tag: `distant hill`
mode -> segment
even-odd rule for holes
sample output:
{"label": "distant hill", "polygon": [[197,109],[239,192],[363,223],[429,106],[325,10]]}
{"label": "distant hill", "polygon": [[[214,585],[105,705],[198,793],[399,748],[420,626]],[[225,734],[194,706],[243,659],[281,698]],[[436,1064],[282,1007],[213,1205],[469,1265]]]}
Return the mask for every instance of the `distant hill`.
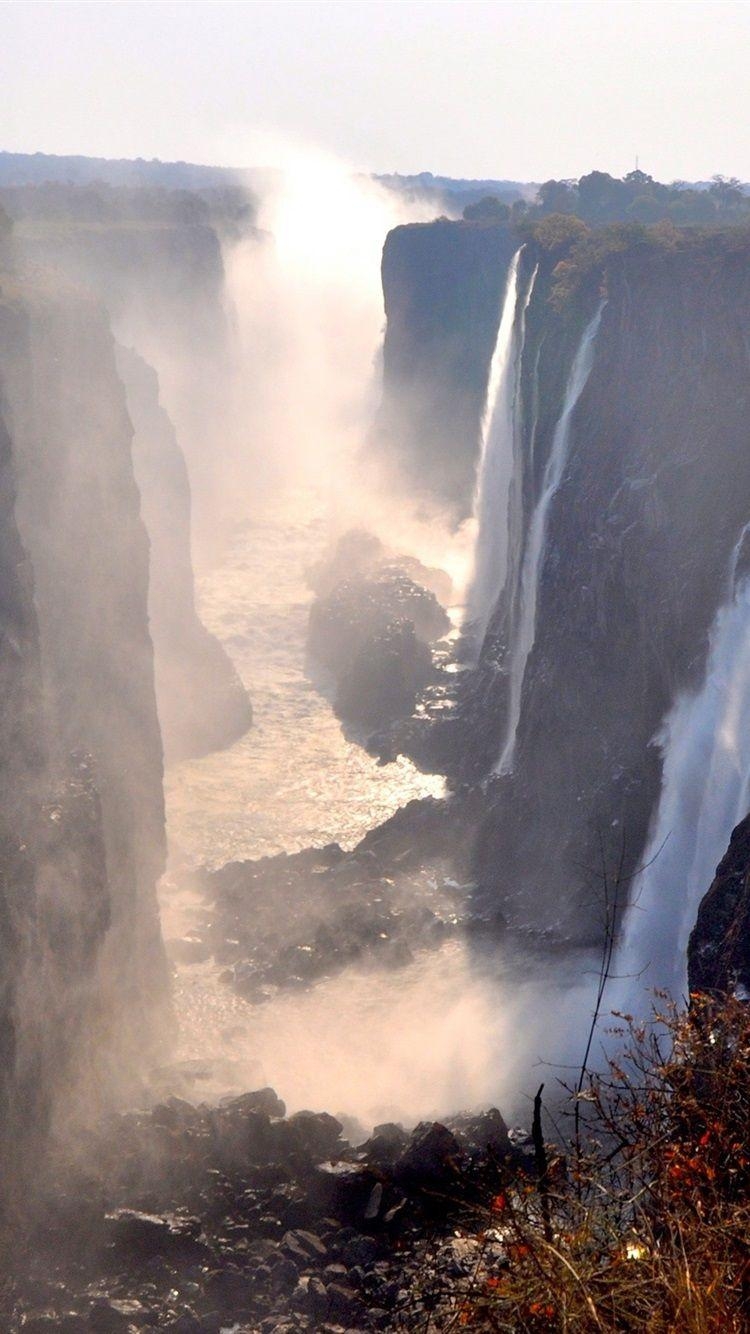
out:
{"label": "distant hill", "polygon": [[183,162],[163,162],[157,159],[113,159],[79,156],[60,156],[41,153],[28,154],[0,151],[0,186],[38,185],[49,182],[79,185],[100,182],[115,186],[157,186],[170,189],[195,190],[226,187],[236,182],[238,173],[229,168],[200,165]]}
{"label": "distant hill", "polygon": [[450,213],[460,214],[466,206],[492,195],[509,205],[518,200],[530,201],[535,198],[538,187],[537,183],[490,179],[467,179],[436,176],[429,171],[412,175],[382,174],[374,177],[379,183],[412,199],[424,199]]}

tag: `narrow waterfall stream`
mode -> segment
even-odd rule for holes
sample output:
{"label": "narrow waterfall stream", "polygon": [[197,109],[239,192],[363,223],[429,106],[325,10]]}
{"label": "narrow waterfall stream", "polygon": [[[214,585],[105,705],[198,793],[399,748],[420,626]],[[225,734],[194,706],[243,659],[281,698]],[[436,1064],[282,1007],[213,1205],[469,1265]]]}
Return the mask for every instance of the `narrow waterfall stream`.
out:
{"label": "narrow waterfall stream", "polygon": [[522,471],[520,405],[521,374],[525,337],[526,313],[532,297],[539,266],[534,267],[519,309],[518,300],[518,269],[522,247],[512,261],[492,366],[482,424],[481,445],[473,507],[476,526],[473,572],[467,602],[467,622],[478,656],[497,600],[507,579],[514,553],[511,545],[520,531],[521,516],[516,513],[522,497],[518,474]]}
{"label": "narrow waterfall stream", "polygon": [[514,255],[509,268],[496,342],[491,363],[480,435],[480,449],[473,505],[476,533],[474,565],[467,597],[467,618],[478,656],[494,603],[502,586],[507,560],[507,507],[513,464],[514,411],[517,383],[515,368],[517,358],[516,341],[516,315],[521,247]]}
{"label": "narrow waterfall stream", "polygon": [[585,329],[571,369],[561,414],[558,420],[544,474],[541,494],[532,516],[522,569],[520,587],[520,619],[515,631],[511,660],[508,718],[505,742],[496,769],[501,774],[512,769],[517,728],[520,716],[523,683],[527,662],[535,639],[537,598],[544,556],[549,509],[562,480],[570,448],[572,415],[587,382],[593,365],[596,337],[604,306],[602,302]]}
{"label": "narrow waterfall stream", "polygon": [[716,614],[711,633],[704,683],[699,690],[681,695],[672,707],[659,738],[664,756],[662,791],[643,861],[644,869],[635,885],[633,902],[627,914],[616,969],[624,1006],[643,1006],[647,988],[666,988],[678,999],[686,991],[686,944],[702,897],[710,885],[735,825],[747,814],[750,773],[750,580],[746,570],[738,576],[738,562],[748,531],[744,529],[733,553],[727,599]]}

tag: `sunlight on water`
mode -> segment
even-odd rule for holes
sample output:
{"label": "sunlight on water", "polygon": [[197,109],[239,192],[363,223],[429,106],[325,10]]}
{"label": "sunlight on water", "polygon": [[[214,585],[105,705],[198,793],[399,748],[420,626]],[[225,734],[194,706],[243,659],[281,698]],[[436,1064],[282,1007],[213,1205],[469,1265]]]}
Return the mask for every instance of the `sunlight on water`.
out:
{"label": "sunlight on water", "polygon": [[383,767],[345,736],[328,700],[307,679],[304,668],[306,627],[312,594],[305,581],[305,571],[327,548],[327,527],[316,498],[297,494],[266,509],[238,534],[221,567],[202,580],[199,591],[200,613],[206,625],[223,641],[251,695],[255,718],[254,727],[230,749],[175,766],[167,775],[166,790],[170,845],[192,863],[219,866],[229,860],[251,858],[336,841],[350,849],[366,832],[412,798],[444,793],[443,778],[420,774],[407,759]]}

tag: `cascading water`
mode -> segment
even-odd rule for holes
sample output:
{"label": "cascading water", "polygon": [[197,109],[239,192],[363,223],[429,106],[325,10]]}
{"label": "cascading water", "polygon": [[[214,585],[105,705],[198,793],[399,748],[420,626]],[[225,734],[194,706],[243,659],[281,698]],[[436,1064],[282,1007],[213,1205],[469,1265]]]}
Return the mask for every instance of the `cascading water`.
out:
{"label": "cascading water", "polygon": [[480,451],[473,505],[473,512],[477,530],[474,557],[474,566],[467,597],[467,621],[478,656],[491,612],[504,580],[507,562],[507,510],[514,455],[514,415],[517,385],[515,366],[517,362],[516,311],[521,247],[515,254],[510,264],[496,342],[491,364],[480,434]]}
{"label": "cascading water", "polygon": [[572,365],[561,414],[558,420],[544,474],[541,494],[532,516],[520,579],[520,613],[511,655],[508,718],[505,741],[496,769],[498,773],[508,772],[512,766],[518,722],[520,717],[522,689],[526,666],[535,639],[537,597],[544,553],[549,508],[561,482],[569,453],[572,415],[589,377],[593,364],[596,337],[605,303],[602,302],[584,331],[579,347]]}
{"label": "cascading water", "polygon": [[738,562],[750,525],[743,530],[733,554],[727,600],[717,613],[711,631],[705,679],[700,691],[682,694],[673,705],[659,737],[664,756],[662,790],[633,903],[628,912],[616,967],[622,998],[619,1007],[633,1009],[643,1003],[644,989],[659,987],[672,991],[676,999],[685,990],[687,941],[702,898],[727,847],[731,831],[748,810],[750,775],[750,571],[738,572]]}

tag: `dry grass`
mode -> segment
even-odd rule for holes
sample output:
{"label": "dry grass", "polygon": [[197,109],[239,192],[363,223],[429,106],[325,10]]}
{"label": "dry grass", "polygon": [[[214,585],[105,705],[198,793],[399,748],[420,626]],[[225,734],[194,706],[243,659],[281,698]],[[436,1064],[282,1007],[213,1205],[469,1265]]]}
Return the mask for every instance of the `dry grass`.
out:
{"label": "dry grass", "polygon": [[[511,1179],[488,1206],[478,1233],[480,1244],[474,1276],[430,1317],[427,1329],[589,1333],[635,1331],[651,1334],[738,1334],[750,1330],[750,1006],[695,997],[687,1015],[667,1006],[648,1028],[638,1028],[625,1016],[618,1031],[623,1055],[601,1075],[589,1077],[578,1099],[578,1132],[557,1159],[551,1158],[546,1189],[551,1228],[545,1230],[539,1178]],[[502,1241],[502,1259],[487,1260],[492,1246]]]}

